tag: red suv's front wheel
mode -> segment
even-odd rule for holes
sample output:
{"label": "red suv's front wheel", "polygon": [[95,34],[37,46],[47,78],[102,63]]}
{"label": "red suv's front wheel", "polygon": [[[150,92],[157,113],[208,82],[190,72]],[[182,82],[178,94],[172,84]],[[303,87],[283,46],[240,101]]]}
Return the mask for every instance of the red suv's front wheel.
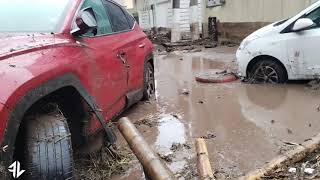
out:
{"label": "red suv's front wheel", "polygon": [[37,115],[30,119],[25,126],[25,145],[26,147],[24,161],[26,169],[25,175],[27,179],[73,179],[73,158],[72,149],[71,136],[66,119],[61,113],[55,113],[53,114],[47,114]]}

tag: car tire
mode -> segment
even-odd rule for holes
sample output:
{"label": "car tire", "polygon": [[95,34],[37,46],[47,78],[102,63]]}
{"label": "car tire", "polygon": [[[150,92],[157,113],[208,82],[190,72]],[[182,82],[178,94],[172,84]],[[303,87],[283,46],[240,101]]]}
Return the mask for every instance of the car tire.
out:
{"label": "car tire", "polygon": [[35,117],[30,119],[25,126],[25,153],[24,162],[26,170],[25,175],[27,179],[54,179],[58,180],[63,179],[73,179],[73,153],[72,149],[71,136],[66,119],[63,115],[59,113],[49,115],[47,114],[43,115],[39,115]]}
{"label": "car tire", "polygon": [[153,65],[149,62],[147,62],[144,68],[144,81],[143,96],[143,100],[148,100],[152,99],[155,93],[155,82],[154,73],[154,69]]}
{"label": "car tire", "polygon": [[248,78],[249,82],[254,83],[270,83],[274,84],[281,83],[285,83],[288,79],[287,73],[285,68],[279,63],[273,60],[269,59],[263,59],[254,64],[253,66],[250,70],[248,74]]}

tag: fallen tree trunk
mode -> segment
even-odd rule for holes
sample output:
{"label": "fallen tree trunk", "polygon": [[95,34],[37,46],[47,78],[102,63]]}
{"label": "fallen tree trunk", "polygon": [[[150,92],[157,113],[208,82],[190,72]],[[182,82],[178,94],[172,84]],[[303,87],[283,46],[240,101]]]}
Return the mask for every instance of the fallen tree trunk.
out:
{"label": "fallen tree trunk", "polygon": [[206,144],[204,139],[203,138],[200,138],[196,139],[196,144],[197,160],[197,164],[199,175],[201,180],[210,180],[214,179],[213,173],[209,159],[209,155],[208,153]]}
{"label": "fallen tree trunk", "polygon": [[122,134],[132,150],[142,165],[147,179],[158,180],[174,180],[175,178],[172,172],[163,164],[159,158],[151,149],[147,143],[139,132],[131,122],[129,119],[124,117],[119,120],[118,124],[118,128],[119,130]]}
{"label": "fallen tree trunk", "polygon": [[257,180],[261,179],[266,175],[271,173],[277,169],[289,166],[289,165],[293,164],[302,160],[308,155],[316,150],[320,148],[320,134],[318,134],[311,139],[298,146],[294,149],[289,151],[284,154],[277,157],[270,162],[264,167],[260,169],[251,172],[247,174],[247,175],[240,178],[242,180]]}

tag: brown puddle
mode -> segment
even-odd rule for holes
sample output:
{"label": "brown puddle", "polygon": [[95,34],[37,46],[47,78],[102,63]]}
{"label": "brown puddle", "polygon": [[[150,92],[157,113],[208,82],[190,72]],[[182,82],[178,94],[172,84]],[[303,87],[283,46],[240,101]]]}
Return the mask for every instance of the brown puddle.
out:
{"label": "brown puddle", "polygon": [[[234,62],[235,58],[235,48],[227,48],[223,47],[190,54],[180,52],[166,56],[157,56],[156,62],[156,72],[157,100],[153,103],[140,103],[125,114],[135,122],[143,117],[160,123],[152,128],[142,125],[138,127],[150,145],[161,154],[174,154],[173,162],[167,164],[176,173],[180,173],[185,166],[194,164],[195,151],[193,145],[195,138],[211,133],[217,136],[207,140],[207,143],[212,165],[218,178],[234,178],[263,165],[277,155],[284,147],[284,141],[300,143],[319,132],[320,126],[318,107],[320,96],[320,91],[313,91],[306,88],[304,84],[266,85],[251,85],[238,82],[219,84],[202,84],[195,81],[194,77],[196,73],[210,69],[234,69],[236,66]],[[122,179],[144,179],[140,166],[138,164]],[[174,152],[170,149],[173,143],[190,144],[192,149],[184,149]],[[189,95],[181,94],[187,90]]]}

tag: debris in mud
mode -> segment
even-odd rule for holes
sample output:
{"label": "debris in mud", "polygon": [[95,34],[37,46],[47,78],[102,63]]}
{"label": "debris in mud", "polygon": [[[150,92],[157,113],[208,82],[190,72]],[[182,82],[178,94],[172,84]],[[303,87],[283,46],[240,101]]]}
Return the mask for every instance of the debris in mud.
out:
{"label": "debris in mud", "polygon": [[202,72],[197,74],[195,78],[196,80],[197,81],[203,83],[222,83],[231,82],[236,80],[239,78],[234,74],[236,73],[229,72],[226,70],[220,71],[222,70],[213,69],[206,72]]}
{"label": "debris in mud", "polygon": [[284,141],[282,142],[287,145],[296,146],[300,145],[300,144],[292,142]]}
{"label": "debris in mud", "polygon": [[216,137],[217,136],[210,132],[207,132],[207,134],[203,136],[199,137],[205,139],[212,139]]}
{"label": "debris in mud", "polygon": [[171,114],[173,117],[177,119],[181,119],[181,117],[179,117],[179,116],[175,114]]}
{"label": "debris in mud", "polygon": [[204,104],[204,101],[200,100],[199,99],[198,104]]}
{"label": "debris in mud", "polygon": [[[194,41],[187,40],[183,40],[178,42],[171,42],[169,41],[171,40],[166,37],[164,37],[164,39],[162,34],[159,34],[158,37],[153,39],[153,41],[155,44],[159,44],[163,45],[166,49],[167,52],[170,52],[178,50],[185,50],[188,52],[200,52],[202,51],[202,47],[209,48],[214,48],[218,46],[218,43],[216,42],[212,42],[212,40],[208,39],[201,39]],[[162,41],[157,41],[160,39],[162,39]]]}
{"label": "debris in mud", "polygon": [[127,149],[118,149],[117,152],[117,157],[114,157],[110,151],[109,152],[108,148],[104,147],[100,152],[94,153],[91,154],[86,157],[79,157],[75,158],[75,175],[76,175],[75,179],[84,179],[93,180],[108,179],[113,175],[120,174],[126,171],[128,168],[132,160],[133,156]]}
{"label": "debris in mud", "polygon": [[320,79],[316,79],[311,81],[306,85],[306,86],[313,90],[319,90],[320,88]]}
{"label": "debris in mud", "polygon": [[12,48],[8,51],[12,52],[17,51],[13,48]]}
{"label": "debris in mud", "polygon": [[166,154],[162,154],[158,153],[158,156],[163,160],[168,163],[172,163],[173,162],[174,154],[170,153]]}
{"label": "debris in mud", "polygon": [[156,126],[159,125],[159,122],[154,121],[150,121],[149,119],[144,118],[135,122],[133,123],[138,126],[145,125],[151,128]]}
{"label": "debris in mud", "polygon": [[273,124],[275,123],[275,120],[272,120],[270,121],[272,125]]}
{"label": "debris in mud", "polygon": [[16,67],[16,65],[10,64],[9,63],[9,67],[14,67],[12,68]]}
{"label": "debris in mud", "polygon": [[184,143],[185,144],[177,143],[173,143],[170,149],[170,150],[174,152],[184,149],[191,149],[191,145]]}
{"label": "debris in mud", "polygon": [[[320,133],[313,137],[312,137],[310,141],[305,142],[291,150],[284,153],[284,154],[280,155],[273,159],[263,167],[256,170],[250,172],[245,176],[244,176],[239,179],[283,179],[287,180],[292,179],[311,179],[320,178],[320,172],[319,174],[320,166]],[[291,173],[293,172],[292,168],[296,168],[296,173]],[[292,172],[288,172],[290,168]],[[311,172],[315,174],[310,175]],[[311,169],[315,169],[313,172]],[[307,173],[305,170],[306,168],[307,170]]]}
{"label": "debris in mud", "polygon": [[317,106],[317,111],[320,112],[320,105]]}
{"label": "debris in mud", "polygon": [[316,179],[320,178],[320,154],[319,150],[313,153],[312,153],[304,159],[296,163],[286,167],[279,168],[274,171],[271,173],[264,176],[263,179],[280,179],[284,180],[295,179]]}
{"label": "debris in mud", "polygon": [[292,173],[296,173],[297,169],[296,171],[296,168],[289,168],[288,172]]}
{"label": "debris in mud", "polygon": [[287,129],[287,133],[289,134],[293,134],[292,130],[288,128]]}
{"label": "debris in mud", "polygon": [[1,174],[5,173],[6,169],[4,165],[3,166],[3,162],[1,162],[0,165],[0,172]]}
{"label": "debris in mud", "polygon": [[181,93],[181,94],[185,95],[189,95],[189,93],[190,95],[189,90],[185,89],[183,89]]}
{"label": "debris in mud", "polygon": [[199,178],[198,177],[197,167],[194,165],[188,165],[186,166],[180,171],[175,174],[176,178],[180,179],[180,178],[188,180],[195,179]]}

